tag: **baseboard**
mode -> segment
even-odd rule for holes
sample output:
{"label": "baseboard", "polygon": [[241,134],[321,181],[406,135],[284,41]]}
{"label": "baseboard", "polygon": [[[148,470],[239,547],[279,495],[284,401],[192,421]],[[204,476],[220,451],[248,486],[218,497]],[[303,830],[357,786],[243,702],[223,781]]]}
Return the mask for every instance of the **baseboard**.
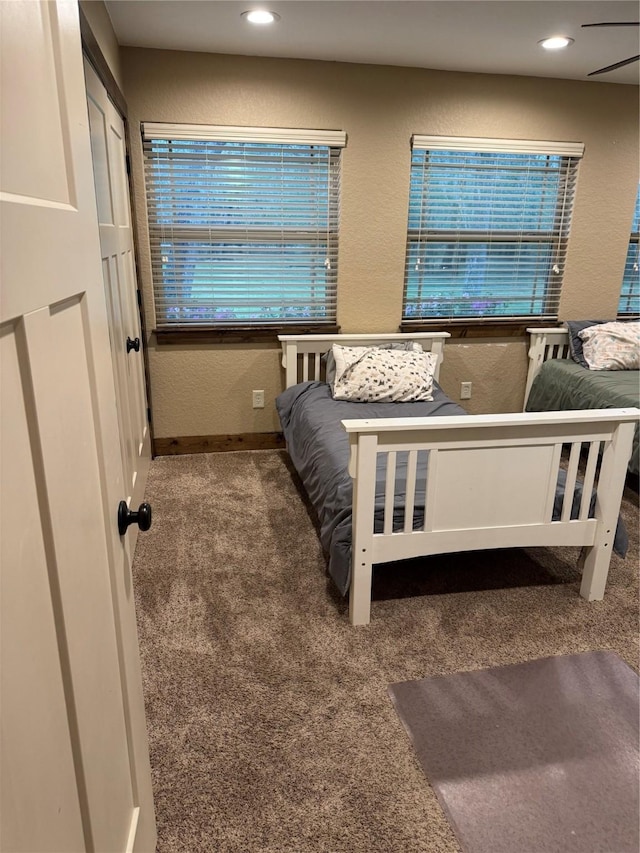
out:
{"label": "baseboard", "polygon": [[266,433],[247,433],[200,436],[160,437],[155,437],[153,443],[153,450],[154,456],[219,452],[246,450],[259,450],[285,448],[285,442],[282,434],[278,432],[268,432]]}

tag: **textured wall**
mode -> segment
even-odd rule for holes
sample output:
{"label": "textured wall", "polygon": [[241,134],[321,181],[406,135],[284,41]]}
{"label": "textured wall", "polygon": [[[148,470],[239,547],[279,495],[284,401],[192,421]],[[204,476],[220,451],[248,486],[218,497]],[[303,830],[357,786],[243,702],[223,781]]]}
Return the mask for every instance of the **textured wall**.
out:
{"label": "textured wall", "polygon": [[[137,126],[140,121],[153,121],[341,129],[348,133],[348,145],[343,154],[338,299],[338,320],[344,332],[396,331],[401,318],[411,139],[412,133],[580,141],[587,146],[580,173],[560,317],[615,316],[638,181],[638,96],[637,87],[600,83],[445,72],[416,69],[124,48],[121,52],[131,128],[135,198],[141,248],[141,269],[148,328],[154,327],[141,149]],[[272,401],[283,380],[273,346],[157,346],[152,335],[149,350],[155,433],[158,437],[267,431],[279,428]],[[460,381],[473,381],[473,396],[467,407],[472,413],[517,410],[522,406],[526,368],[526,342],[447,344],[442,376],[444,388],[457,400]],[[251,409],[251,389],[264,389],[267,405],[263,412]]]}
{"label": "textured wall", "polygon": [[120,48],[106,7],[102,0],[80,0],[79,4],[86,17],[94,36],[119,87],[123,91],[123,79],[120,58]]}

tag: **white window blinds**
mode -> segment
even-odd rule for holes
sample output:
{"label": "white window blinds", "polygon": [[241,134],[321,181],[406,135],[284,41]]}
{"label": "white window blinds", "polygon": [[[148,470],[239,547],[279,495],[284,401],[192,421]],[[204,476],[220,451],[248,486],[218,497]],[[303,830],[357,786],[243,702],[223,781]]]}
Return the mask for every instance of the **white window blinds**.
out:
{"label": "white window blinds", "polygon": [[143,130],[146,187],[157,327],[161,329],[219,326],[270,326],[335,323],[341,150],[347,139],[343,132],[144,123]]}
{"label": "white window blinds", "polygon": [[584,147],[576,143],[413,136],[403,318],[407,322],[444,318],[455,319],[557,317],[579,161]]}
{"label": "white window blinds", "polygon": [[639,247],[640,219],[640,187],[639,189],[633,219],[629,244],[624,271],[620,299],[618,309],[618,317],[640,317],[640,268]]}

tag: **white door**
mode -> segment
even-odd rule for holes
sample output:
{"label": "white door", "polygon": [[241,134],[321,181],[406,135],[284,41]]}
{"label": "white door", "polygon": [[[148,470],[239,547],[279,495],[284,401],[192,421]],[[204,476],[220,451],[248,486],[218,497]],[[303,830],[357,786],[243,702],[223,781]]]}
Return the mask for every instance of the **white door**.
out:
{"label": "white door", "polygon": [[2,239],[0,321],[1,401],[1,682],[0,687],[2,752],[0,849],[5,853],[68,851],[154,851],[155,831],[138,654],[126,541],[118,536],[116,514],[118,498],[128,495],[123,478],[107,318],[102,278],[77,6],[75,0],[0,2],[2,89],[0,189]]}
{"label": "white door", "polygon": [[[93,165],[98,215],[103,275],[107,306],[126,492],[125,500],[136,509],[143,498],[151,455],[143,356],[138,303],[131,216],[126,168],[126,152],[123,120],[89,61],[85,58],[84,63]],[[136,528],[129,533],[131,547],[135,544]]]}

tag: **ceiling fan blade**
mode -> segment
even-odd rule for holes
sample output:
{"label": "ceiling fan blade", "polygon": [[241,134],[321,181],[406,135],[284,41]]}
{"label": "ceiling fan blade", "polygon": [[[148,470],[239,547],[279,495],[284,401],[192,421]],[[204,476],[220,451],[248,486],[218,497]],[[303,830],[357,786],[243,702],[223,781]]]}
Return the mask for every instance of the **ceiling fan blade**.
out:
{"label": "ceiling fan blade", "polygon": [[640,26],[640,22],[602,22],[598,23],[593,23],[583,24],[580,26],[584,28],[593,27],[604,27],[627,26]]}
{"label": "ceiling fan blade", "polygon": [[604,73],[620,68],[637,61],[640,60],[640,55],[637,55],[599,69],[589,73],[587,76],[591,76]]}

